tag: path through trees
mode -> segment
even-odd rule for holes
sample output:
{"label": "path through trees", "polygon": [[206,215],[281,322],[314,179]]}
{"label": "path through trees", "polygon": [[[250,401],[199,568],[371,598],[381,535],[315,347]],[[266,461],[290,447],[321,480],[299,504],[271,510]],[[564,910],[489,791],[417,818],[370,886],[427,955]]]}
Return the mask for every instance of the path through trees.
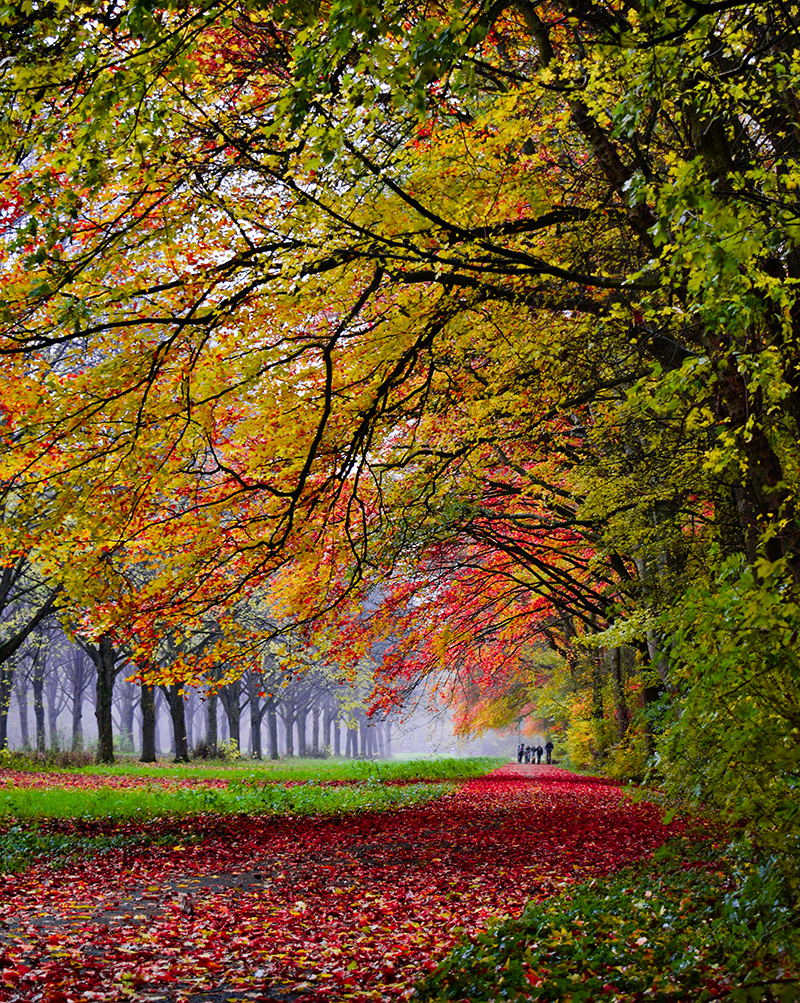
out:
{"label": "path through trees", "polygon": [[[118,825],[118,848],[57,870],[42,866],[3,879],[3,909],[8,925],[0,933],[4,946],[0,984],[1,1003],[28,1000],[48,986],[50,999],[134,1000],[384,1000],[409,998],[412,986],[464,935],[484,930],[494,916],[518,915],[527,901],[548,897],[569,883],[612,872],[649,854],[684,824],[663,825],[654,806],[632,804],[617,786],[601,779],[577,776],[557,767],[509,765],[425,806],[390,813],[327,817],[213,817],[178,825],[163,821],[165,845],[133,848],[139,825]],[[102,824],[87,823],[86,830],[102,831]]]}

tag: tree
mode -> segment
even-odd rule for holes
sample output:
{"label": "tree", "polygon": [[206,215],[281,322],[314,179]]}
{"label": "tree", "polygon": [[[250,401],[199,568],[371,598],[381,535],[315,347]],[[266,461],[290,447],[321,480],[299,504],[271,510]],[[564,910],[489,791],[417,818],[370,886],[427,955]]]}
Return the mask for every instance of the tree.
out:
{"label": "tree", "polygon": [[[103,20],[48,9],[18,16],[6,33],[8,280],[0,348],[10,360],[2,480],[15,500],[16,548],[35,548],[45,572],[74,559],[63,588],[89,598],[96,630],[124,623],[148,657],[165,629],[190,634],[204,615],[222,616],[234,597],[270,589],[286,621],[350,620],[353,663],[391,635],[398,651],[383,658],[387,700],[438,668],[500,679],[504,647],[522,660],[537,635],[570,652],[594,635],[611,650],[629,644],[654,658],[661,690],[680,701],[664,625],[731,555],[740,554],[790,599],[800,580],[800,524],[797,517],[798,365],[796,330],[796,16],[787,4],[519,2],[406,8],[339,5],[316,11],[294,3],[227,16],[214,9],[164,6]],[[130,568],[160,555],[146,589],[131,589]],[[362,613],[377,588],[384,608]]]}
{"label": "tree", "polygon": [[114,683],[117,675],[126,662],[128,657],[125,651],[114,643],[110,635],[104,633],[95,644],[78,638],[78,642],[94,664],[96,675],[95,698],[95,714],[97,722],[98,736],[96,759],[98,763],[114,763],[113,728],[113,716],[112,712]]}

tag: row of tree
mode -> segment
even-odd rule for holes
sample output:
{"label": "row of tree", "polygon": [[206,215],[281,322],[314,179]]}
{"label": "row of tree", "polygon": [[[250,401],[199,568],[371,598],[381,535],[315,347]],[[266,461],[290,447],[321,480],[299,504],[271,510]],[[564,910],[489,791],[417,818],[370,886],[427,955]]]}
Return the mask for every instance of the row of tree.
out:
{"label": "row of tree", "polygon": [[[168,751],[178,761],[188,761],[191,756],[203,758],[246,754],[255,759],[284,756],[319,757],[330,755],[352,758],[387,758],[391,756],[391,723],[386,717],[367,718],[363,695],[329,671],[314,669],[288,676],[273,665],[249,670],[218,687],[184,688],[178,684],[143,686],[125,677],[135,668],[121,659],[111,680],[110,715],[98,714],[108,682],[98,670],[95,645],[68,639],[58,623],[45,621],[36,628],[17,652],[0,666],[0,750],[9,747],[9,719],[13,701],[17,709],[19,747],[41,753],[62,748],[81,752],[88,744],[97,748],[99,761],[111,762],[114,752],[140,753],[143,761],[154,761],[159,753]],[[158,725],[168,721],[166,743]],[[96,721],[88,726],[84,719],[88,709]],[[30,728],[30,709],[35,720]]]}

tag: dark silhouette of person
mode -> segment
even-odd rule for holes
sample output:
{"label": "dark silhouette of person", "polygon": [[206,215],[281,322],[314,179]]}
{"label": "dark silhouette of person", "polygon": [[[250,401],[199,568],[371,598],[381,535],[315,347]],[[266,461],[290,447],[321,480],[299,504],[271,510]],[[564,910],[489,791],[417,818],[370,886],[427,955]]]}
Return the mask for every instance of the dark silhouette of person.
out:
{"label": "dark silhouette of person", "polygon": [[518,763],[522,763],[524,754],[524,747],[523,743],[520,743],[517,748],[517,755]]}
{"label": "dark silhouette of person", "polygon": [[551,765],[552,759],[552,754],[554,746],[551,740],[548,740],[545,745],[546,757],[546,762]]}
{"label": "dark silhouette of person", "polygon": [[537,764],[540,764],[544,750],[540,744],[536,749],[537,760]]}

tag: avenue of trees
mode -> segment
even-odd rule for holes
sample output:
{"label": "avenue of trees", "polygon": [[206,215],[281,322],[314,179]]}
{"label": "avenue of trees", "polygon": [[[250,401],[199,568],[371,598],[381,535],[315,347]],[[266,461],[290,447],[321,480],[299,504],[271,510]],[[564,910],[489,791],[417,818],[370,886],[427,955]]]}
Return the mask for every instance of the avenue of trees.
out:
{"label": "avenue of trees", "polygon": [[[134,672],[122,651],[100,658],[101,646],[71,640],[52,617],[0,668],[0,749],[7,748],[10,729],[14,727],[17,746],[38,754],[95,750],[99,761],[111,762],[116,753],[137,754],[145,762],[153,762],[160,753],[185,762],[191,757],[276,758],[280,756],[368,758],[391,757],[393,722],[384,715],[366,716],[363,670],[359,688],[314,665],[296,673],[285,673],[268,654],[262,664],[215,686],[212,678],[206,688],[184,689],[175,683],[143,687],[125,678]],[[110,682],[104,661],[113,663],[113,675]],[[107,699],[107,721],[101,710]]]}
{"label": "avenue of trees", "polygon": [[532,714],[565,723],[572,758],[634,776],[655,762],[668,789],[723,806],[781,846],[799,830],[800,404],[799,4],[679,0],[473,0],[418,3],[136,0],[71,8],[42,1],[9,4],[0,23],[2,302],[2,544],[6,571],[36,579],[8,611],[22,646],[52,605],[90,653],[124,646],[142,684],[203,686],[218,664],[251,671],[286,629],[340,672],[374,658],[373,707],[387,711],[423,681],[456,706],[464,732],[511,724]]}

